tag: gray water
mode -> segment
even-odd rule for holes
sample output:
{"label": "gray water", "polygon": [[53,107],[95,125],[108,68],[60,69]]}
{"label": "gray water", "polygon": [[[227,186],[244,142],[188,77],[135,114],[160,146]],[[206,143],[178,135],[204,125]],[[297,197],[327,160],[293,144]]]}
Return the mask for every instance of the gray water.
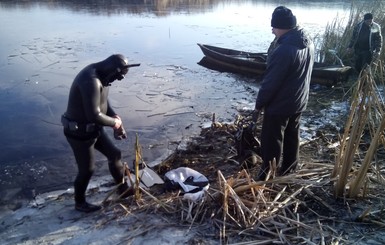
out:
{"label": "gray water", "polygon": [[[134,139],[137,134],[142,145],[144,158],[148,162],[155,161],[175,148],[180,141],[200,132],[201,125],[210,121],[212,113],[216,113],[219,121],[231,121],[239,108],[252,107],[252,96],[245,87],[252,85],[255,80],[209,70],[196,64],[203,56],[196,43],[203,43],[256,52],[265,52],[273,38],[270,25],[271,14],[275,7],[284,4],[293,10],[299,22],[318,41],[327,24],[337,16],[343,19],[348,13],[343,9],[349,9],[351,1],[212,1],[162,1],[136,1],[135,5],[120,1],[91,1],[36,1],[0,1],[0,109],[1,113],[0,162],[0,195],[3,200],[19,197],[28,197],[35,193],[67,187],[71,185],[77,170],[72,153],[62,133],[59,116],[65,111],[70,84],[77,73],[88,64],[102,60],[114,53],[121,53],[127,56],[130,62],[141,63],[140,67],[131,69],[125,80],[113,83],[110,93],[111,102],[122,118],[130,139],[116,143],[122,149],[125,161],[132,161]],[[102,156],[98,155],[98,169],[96,175],[107,175],[108,171]]]}

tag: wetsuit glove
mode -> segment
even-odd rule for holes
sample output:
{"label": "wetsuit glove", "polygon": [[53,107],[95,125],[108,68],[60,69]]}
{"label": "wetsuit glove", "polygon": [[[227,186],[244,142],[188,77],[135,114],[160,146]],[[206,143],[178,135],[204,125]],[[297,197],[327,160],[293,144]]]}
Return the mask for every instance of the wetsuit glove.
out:
{"label": "wetsuit glove", "polygon": [[114,129],[114,138],[118,140],[126,139],[127,137],[126,131],[125,130],[122,124],[118,129]]}

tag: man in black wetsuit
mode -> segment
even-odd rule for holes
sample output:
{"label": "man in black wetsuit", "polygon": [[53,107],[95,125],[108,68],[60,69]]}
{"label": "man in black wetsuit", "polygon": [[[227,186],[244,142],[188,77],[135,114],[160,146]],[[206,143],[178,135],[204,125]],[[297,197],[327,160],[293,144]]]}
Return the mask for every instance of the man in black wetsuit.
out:
{"label": "man in black wetsuit", "polygon": [[132,194],[132,190],[128,187],[127,183],[122,183],[124,175],[124,169],[121,159],[121,151],[114,145],[103,127],[106,126],[113,128],[115,139],[122,139],[127,137],[121,119],[113,110],[108,101],[109,86],[116,80],[122,80],[128,72],[129,67],[140,65],[138,64],[129,65],[127,60],[123,55],[115,54],[100,62],[91,64],[81,70],[74,80],[70,90],[67,110],[63,115],[61,120],[64,128],[64,133],[73,151],[78,167],[78,173],[74,182],[75,198],[75,209],[84,212],[92,212],[101,209],[101,206],[91,204],[86,202],[85,193],[90,180],[95,168],[95,161],[94,148],[107,157],[110,172],[116,184],[119,184],[118,191],[125,197]]}

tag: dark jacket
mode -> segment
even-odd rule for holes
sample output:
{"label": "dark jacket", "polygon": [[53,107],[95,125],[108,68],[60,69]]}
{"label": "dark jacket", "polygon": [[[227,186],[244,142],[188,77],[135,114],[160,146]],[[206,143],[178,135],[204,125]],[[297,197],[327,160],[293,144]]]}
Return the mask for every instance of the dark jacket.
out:
{"label": "dark jacket", "polygon": [[302,112],[306,109],[309,96],[309,90],[312,70],[314,62],[314,45],[310,38],[305,34],[303,30],[297,27],[291,30],[282,36],[277,40],[275,48],[272,50],[267,62],[267,67],[256,101],[255,108],[259,110],[264,108],[265,114],[276,115],[290,116]]}
{"label": "dark jacket", "polygon": [[[382,46],[382,38],[381,29],[380,25],[374,22],[373,22],[371,26],[370,25],[369,47],[371,52],[374,53],[380,53]],[[354,27],[352,37],[351,39],[348,47],[351,48],[355,47],[356,44],[361,30],[364,23],[364,21],[361,21]]]}

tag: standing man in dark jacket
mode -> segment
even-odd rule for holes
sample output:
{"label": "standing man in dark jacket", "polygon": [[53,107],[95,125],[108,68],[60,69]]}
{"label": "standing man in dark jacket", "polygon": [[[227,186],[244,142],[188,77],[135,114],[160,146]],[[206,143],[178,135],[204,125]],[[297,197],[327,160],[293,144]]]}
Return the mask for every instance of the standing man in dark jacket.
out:
{"label": "standing man in dark jacket", "polygon": [[354,27],[352,37],[348,47],[349,53],[353,47],[354,48],[355,62],[355,68],[358,73],[367,65],[379,58],[382,46],[382,38],[381,29],[380,25],[373,21],[373,16],[370,12],[364,15],[364,19],[360,22]]}
{"label": "standing man in dark jacket", "polygon": [[95,167],[95,161],[94,148],[107,157],[110,172],[116,183],[120,184],[118,188],[119,193],[126,196],[130,194],[127,183],[122,183],[124,175],[123,165],[121,161],[121,152],[112,142],[106,133],[103,127],[107,126],[113,128],[115,139],[122,139],[127,137],[121,119],[114,111],[108,101],[109,86],[116,80],[122,80],[128,72],[129,67],[136,66],[140,64],[129,65],[127,60],[123,55],[117,54],[109,57],[101,62],[90,64],[80,71],[74,80],[70,90],[68,104],[66,112],[62,115],[62,122],[64,129],[64,133],[73,151],[78,167],[78,173],[74,183],[75,197],[75,209],[84,212],[92,212],[101,209],[100,206],[91,204],[86,201],[85,193]]}
{"label": "standing man in dark jacket", "polygon": [[[272,32],[276,37],[276,43],[274,48],[272,48],[267,61],[267,68],[256,100],[255,109],[253,113],[254,121],[257,118],[261,110],[264,110],[264,114],[261,137],[261,152],[263,163],[257,177],[258,180],[264,180],[267,176],[271,164],[274,159],[279,167],[278,174],[283,175],[296,168],[299,156],[299,144],[300,136],[299,131],[301,115],[306,108],[309,96],[309,89],[314,59],[314,46],[310,38],[297,25],[297,21],[291,10],[283,6],[279,6],[273,12],[271,22]],[[282,152],[282,164],[280,161]]]}

